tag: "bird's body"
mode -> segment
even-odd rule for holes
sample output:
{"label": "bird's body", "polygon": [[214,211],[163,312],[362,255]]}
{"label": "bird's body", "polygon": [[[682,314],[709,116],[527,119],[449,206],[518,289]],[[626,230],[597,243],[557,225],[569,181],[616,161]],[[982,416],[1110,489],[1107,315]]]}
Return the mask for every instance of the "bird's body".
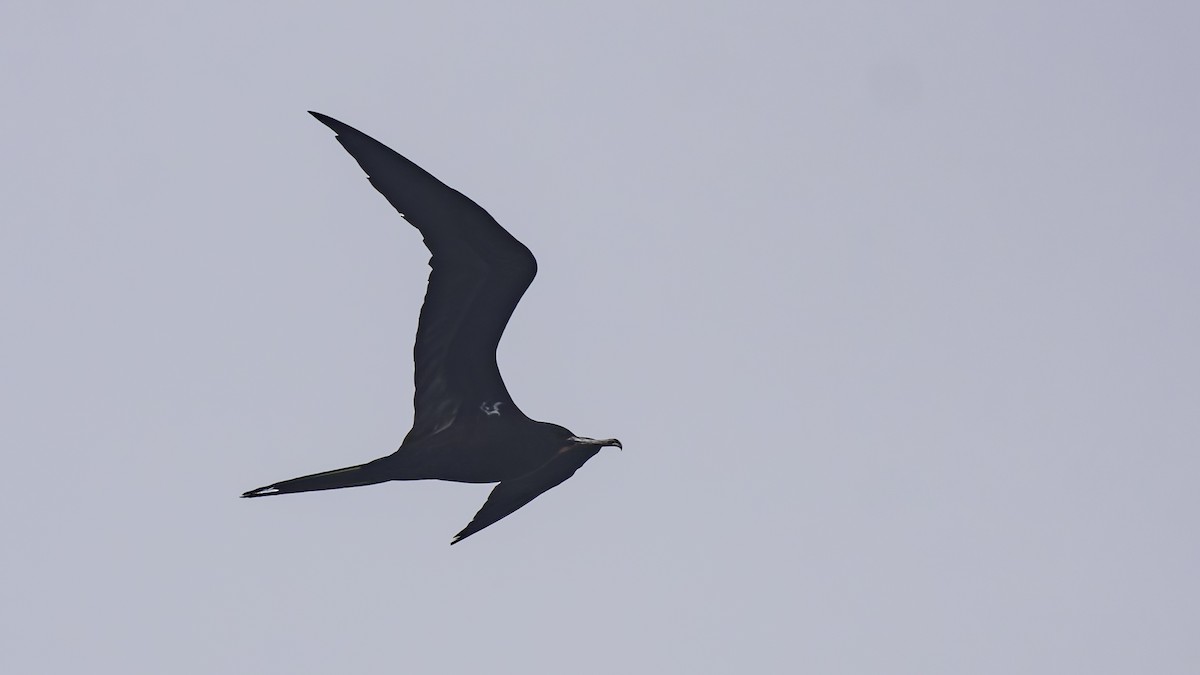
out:
{"label": "bird's body", "polygon": [[513,402],[497,369],[496,348],[511,313],[537,272],[534,256],[479,206],[377,141],[325,115],[311,113],[338,134],[338,139],[368,174],[372,183],[408,221],[419,229],[432,255],[431,274],[414,347],[415,383],[413,427],[395,453],[367,463],[279,482],[242,494],[244,498],[367,485],[389,481],[432,479],[472,483],[499,483],[472,522],[452,540],[453,544],[499,520],[568,478],[603,446],[621,446],[616,439],[596,440],[577,436],[561,426],[531,420]]}

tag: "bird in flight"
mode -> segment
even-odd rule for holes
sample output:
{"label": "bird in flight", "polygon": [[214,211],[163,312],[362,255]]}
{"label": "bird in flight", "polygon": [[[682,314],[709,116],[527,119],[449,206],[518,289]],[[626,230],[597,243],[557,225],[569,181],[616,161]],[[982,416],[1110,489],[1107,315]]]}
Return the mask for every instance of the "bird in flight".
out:
{"label": "bird in flight", "polygon": [[451,540],[452,545],[501,520],[567,479],[605,446],[623,447],[617,439],[593,439],[577,435],[562,426],[529,419],[512,400],[499,372],[495,350],[510,316],[536,274],[537,264],[531,252],[492,218],[483,208],[378,141],[329,116],[309,111],[318,120],[334,130],[338,140],[365,171],[372,185],[420,232],[431,254],[431,270],[414,346],[415,382],[413,426],[395,453],[367,463],[281,481],[243,493],[248,498],[369,485],[396,480],[441,480],[470,483],[498,483],[471,522]]}

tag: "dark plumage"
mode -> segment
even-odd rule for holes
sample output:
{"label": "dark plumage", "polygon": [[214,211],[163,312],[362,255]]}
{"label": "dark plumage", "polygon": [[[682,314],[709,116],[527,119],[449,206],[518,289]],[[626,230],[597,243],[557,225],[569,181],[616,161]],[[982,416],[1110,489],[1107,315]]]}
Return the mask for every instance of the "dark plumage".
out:
{"label": "dark plumage", "polygon": [[414,422],[397,452],[364,464],[282,481],[243,493],[245,498],[367,485],[394,480],[433,479],[473,483],[498,483],[477,515],[450,543],[456,543],[500,520],[571,476],[604,446],[622,447],[619,440],[580,438],[562,426],[530,420],[511,399],[498,370],[496,348],[512,312],[536,274],[536,262],[531,252],[498,224],[484,209],[381,143],[332,118],[313,111],[312,115],[336,132],[339,141],[367,173],[372,184],[419,231],[432,254],[428,288],[420,316],[414,351],[415,373]]}

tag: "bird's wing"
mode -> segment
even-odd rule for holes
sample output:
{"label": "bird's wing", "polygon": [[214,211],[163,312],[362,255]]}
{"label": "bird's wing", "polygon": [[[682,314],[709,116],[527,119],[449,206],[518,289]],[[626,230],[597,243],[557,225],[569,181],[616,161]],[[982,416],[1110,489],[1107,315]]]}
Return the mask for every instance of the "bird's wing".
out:
{"label": "bird's wing", "polygon": [[511,399],[498,370],[495,350],[510,316],[536,273],[536,261],[530,251],[496,222],[483,208],[378,141],[328,116],[313,112],[314,117],[335,131],[340,142],[366,172],[373,186],[419,231],[432,254],[428,288],[420,316],[414,351],[415,372],[414,423],[405,443],[435,434],[451,425],[461,410],[471,411],[471,419],[485,419],[487,412],[522,415]]}
{"label": "bird's wing", "polygon": [[513,513],[540,495],[568,479],[585,463],[599,452],[599,447],[576,446],[560,452],[541,467],[521,477],[500,482],[491,492],[486,502],[468,525],[453,538],[451,544],[457,543]]}

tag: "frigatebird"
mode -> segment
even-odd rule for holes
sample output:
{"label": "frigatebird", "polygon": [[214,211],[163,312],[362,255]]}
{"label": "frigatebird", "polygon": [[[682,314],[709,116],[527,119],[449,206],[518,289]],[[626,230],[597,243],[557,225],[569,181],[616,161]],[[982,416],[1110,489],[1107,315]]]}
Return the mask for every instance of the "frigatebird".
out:
{"label": "frigatebird", "polygon": [[518,302],[536,275],[537,265],[533,254],[480,206],[375,139],[329,116],[309,111],[315,118],[332,129],[340,142],[367,174],[372,185],[419,231],[432,255],[427,291],[419,319],[414,350],[414,424],[395,453],[366,463],[286,480],[245,492],[241,497],[258,497],[369,485],[391,481],[432,479],[468,483],[498,483],[471,522],[451,540],[452,545],[504,518],[567,479],[605,446],[623,447],[619,440],[582,437],[559,425],[529,419],[513,401],[500,374],[495,356],[499,340]]}

